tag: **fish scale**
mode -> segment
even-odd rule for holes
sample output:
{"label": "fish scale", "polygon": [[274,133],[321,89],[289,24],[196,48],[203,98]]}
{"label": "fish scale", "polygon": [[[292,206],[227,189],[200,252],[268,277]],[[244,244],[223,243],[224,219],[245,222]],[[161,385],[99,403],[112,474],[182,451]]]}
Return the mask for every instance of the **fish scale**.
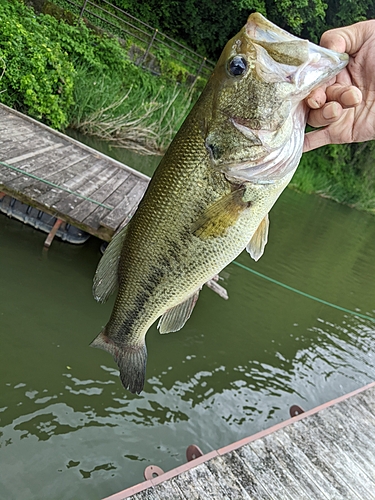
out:
{"label": "fish scale", "polygon": [[174,139],[156,171],[136,212],[126,227],[113,238],[99,264],[94,280],[94,297],[103,302],[117,287],[117,296],[109,322],[91,344],[111,353],[118,365],[123,386],[134,393],[140,393],[144,386],[147,355],[145,336],[151,325],[159,318],[159,331],[165,333],[181,329],[192,313],[201,287],[246,249],[256,261],[262,255],[268,236],[268,212],[292,177],[301,156],[306,114],[303,100],[313,88],[330,78],[347,64],[346,57],[297,38],[275,26],[259,14],[252,14],[244,28],[226,46],[205,89]]}

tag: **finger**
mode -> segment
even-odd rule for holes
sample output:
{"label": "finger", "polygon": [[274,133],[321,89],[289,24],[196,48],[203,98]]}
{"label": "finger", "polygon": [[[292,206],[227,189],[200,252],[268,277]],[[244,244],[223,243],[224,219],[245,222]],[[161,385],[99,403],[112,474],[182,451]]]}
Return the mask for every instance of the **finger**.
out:
{"label": "finger", "polygon": [[317,109],[322,107],[325,104],[326,100],[326,93],[323,87],[320,87],[311,92],[311,94],[306,98],[306,102],[309,107],[313,109]]}
{"label": "finger", "polygon": [[320,41],[320,45],[326,48],[333,50],[337,52],[342,53],[347,51],[347,43],[345,38],[342,33],[343,29],[334,29],[326,32],[322,34]]}
{"label": "finger", "polygon": [[340,103],[343,108],[354,107],[358,105],[362,102],[362,92],[357,87],[353,86],[344,86],[338,83],[326,88],[327,101],[336,101]]}
{"label": "finger", "polygon": [[343,110],[342,106],[337,102],[333,101],[326,104],[320,109],[312,110],[309,113],[307,123],[313,127],[319,128],[330,124],[338,120],[342,116]]}
{"label": "finger", "polygon": [[331,140],[329,132],[327,129],[324,128],[314,131],[305,134],[304,141],[303,152],[307,152],[323,146],[331,143]]}
{"label": "finger", "polygon": [[360,22],[347,27],[330,30],[324,33],[321,38],[320,43],[322,46],[340,52],[346,52],[351,55],[356,54],[366,41],[372,37],[375,29],[375,20],[370,20],[368,21]]}

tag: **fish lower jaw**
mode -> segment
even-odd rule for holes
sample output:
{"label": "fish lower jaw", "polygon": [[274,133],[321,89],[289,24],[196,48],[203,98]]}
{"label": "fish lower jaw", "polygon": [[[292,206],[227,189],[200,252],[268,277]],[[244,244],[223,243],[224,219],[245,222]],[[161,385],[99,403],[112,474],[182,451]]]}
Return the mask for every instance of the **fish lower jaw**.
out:
{"label": "fish lower jaw", "polygon": [[302,156],[303,132],[295,129],[289,140],[279,148],[270,152],[263,157],[255,161],[234,162],[225,165],[224,173],[229,182],[251,182],[254,184],[272,184],[284,178],[289,174],[293,173],[297,167]]}

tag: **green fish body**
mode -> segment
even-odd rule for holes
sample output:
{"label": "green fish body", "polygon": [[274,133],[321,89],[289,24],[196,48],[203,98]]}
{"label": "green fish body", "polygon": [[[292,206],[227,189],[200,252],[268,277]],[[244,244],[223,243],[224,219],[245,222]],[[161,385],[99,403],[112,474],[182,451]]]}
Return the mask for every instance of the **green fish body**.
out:
{"label": "green fish body", "polygon": [[159,329],[162,334],[181,329],[190,316],[202,286],[225,267],[246,248],[255,261],[262,255],[268,234],[268,213],[292,177],[301,156],[306,114],[303,99],[316,87],[340,71],[347,64],[347,57],[317,46],[288,34],[258,14],[252,14],[244,28],[226,46],[205,89],[174,139],[155,173],[135,214],[126,227],[114,237],[99,264],[94,280],[94,297],[103,302],[117,289],[117,298],[108,323],[92,344],[111,353],[118,365],[123,386],[134,393],[140,393],[144,385],[147,354],[145,340],[148,329],[159,318]]}

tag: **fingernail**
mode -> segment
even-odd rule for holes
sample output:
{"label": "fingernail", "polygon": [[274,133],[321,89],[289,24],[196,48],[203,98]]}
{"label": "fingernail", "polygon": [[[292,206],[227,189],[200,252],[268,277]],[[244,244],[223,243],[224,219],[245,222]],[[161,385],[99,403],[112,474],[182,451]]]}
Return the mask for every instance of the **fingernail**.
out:
{"label": "fingernail", "polygon": [[338,103],[334,102],[332,102],[327,105],[327,106],[323,108],[322,113],[323,117],[327,120],[331,120],[337,117],[339,113],[339,108],[340,110]]}
{"label": "fingernail", "polygon": [[318,109],[320,106],[318,102],[316,102],[318,101],[312,98],[310,98],[306,101],[308,102],[308,106],[313,109]]}
{"label": "fingernail", "polygon": [[345,106],[354,106],[358,105],[361,101],[362,99],[360,93],[356,90],[352,88],[344,92],[341,98],[342,101]]}

